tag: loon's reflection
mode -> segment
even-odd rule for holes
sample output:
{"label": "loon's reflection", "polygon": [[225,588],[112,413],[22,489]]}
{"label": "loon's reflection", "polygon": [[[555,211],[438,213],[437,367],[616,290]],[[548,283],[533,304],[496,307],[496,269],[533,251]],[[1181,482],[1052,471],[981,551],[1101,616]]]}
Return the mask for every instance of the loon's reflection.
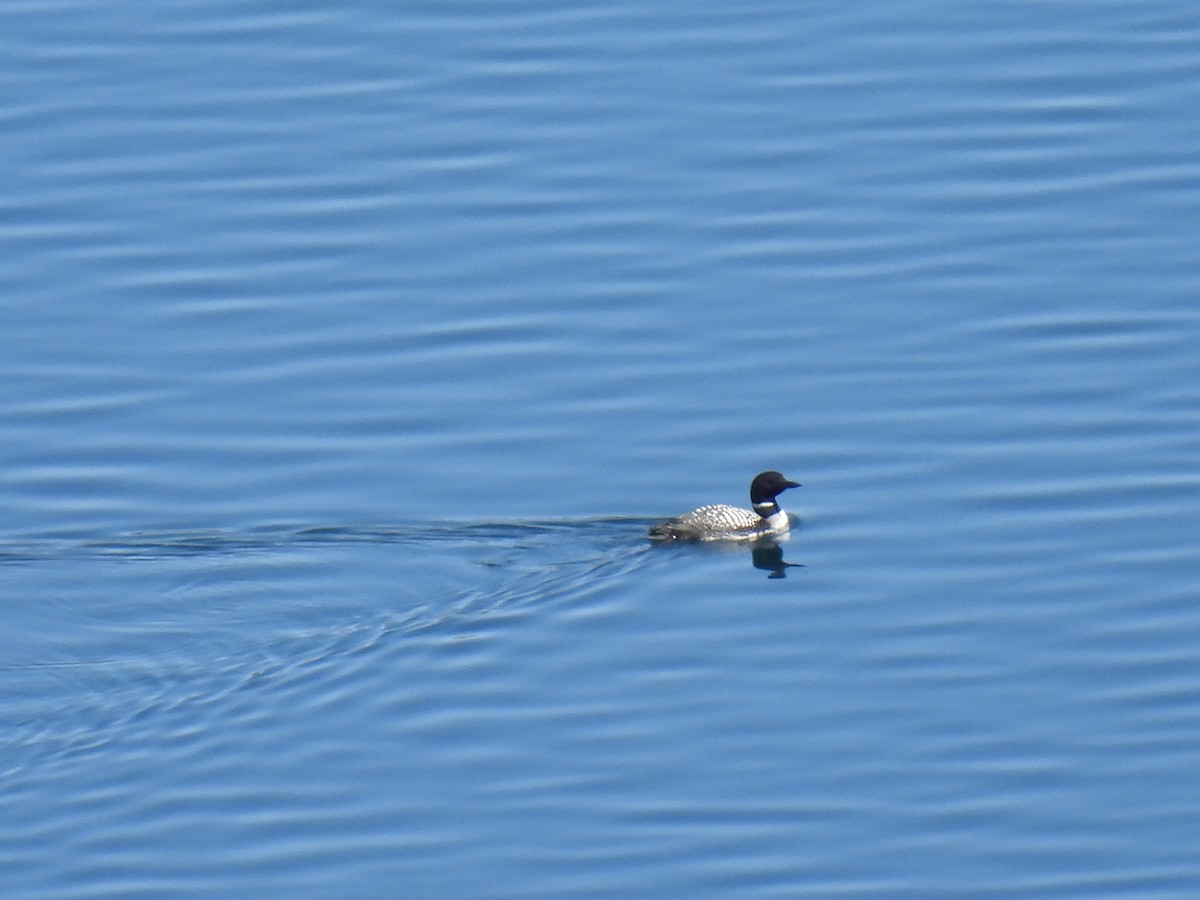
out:
{"label": "loon's reflection", "polygon": [[752,547],[752,562],[755,567],[770,572],[769,578],[786,578],[786,568],[803,567],[803,564],[785,562],[783,558],[783,547],[775,540],[765,539],[756,542]]}

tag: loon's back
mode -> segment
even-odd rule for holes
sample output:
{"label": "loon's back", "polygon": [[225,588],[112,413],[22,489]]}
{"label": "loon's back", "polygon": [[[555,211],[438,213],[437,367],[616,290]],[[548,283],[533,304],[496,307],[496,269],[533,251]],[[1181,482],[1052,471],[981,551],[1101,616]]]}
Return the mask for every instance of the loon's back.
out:
{"label": "loon's back", "polygon": [[652,540],[689,540],[702,541],[724,539],[744,539],[758,536],[756,531],[765,520],[752,511],[724,504],[704,506],[668,520],[651,528],[648,535]]}

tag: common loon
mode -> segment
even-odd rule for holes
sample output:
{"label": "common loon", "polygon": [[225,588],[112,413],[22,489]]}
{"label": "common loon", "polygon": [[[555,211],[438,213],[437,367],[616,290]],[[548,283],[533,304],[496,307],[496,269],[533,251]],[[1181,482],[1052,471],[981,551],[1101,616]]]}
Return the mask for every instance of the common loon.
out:
{"label": "common loon", "polygon": [[679,540],[702,541],[727,540],[751,540],[766,536],[783,534],[790,529],[789,515],[779,507],[776,497],[785,490],[801,486],[775,471],[767,471],[756,476],[750,485],[751,510],[721,504],[703,506],[654,526],[649,530],[648,538],[658,541]]}

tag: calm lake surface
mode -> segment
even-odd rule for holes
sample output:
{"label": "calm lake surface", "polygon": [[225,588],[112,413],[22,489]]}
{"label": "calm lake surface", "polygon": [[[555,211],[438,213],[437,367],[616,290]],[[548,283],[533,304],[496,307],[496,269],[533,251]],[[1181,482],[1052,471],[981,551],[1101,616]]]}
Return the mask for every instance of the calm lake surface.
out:
{"label": "calm lake surface", "polygon": [[[268,0],[101,4],[28,0],[0,8],[0,230],[6,247],[0,273],[0,668],[0,895],[15,898],[291,897],[1175,898],[1200,896],[1200,11],[1185,1],[964,4],[909,2],[279,4]],[[779,547],[650,546],[643,534],[654,521],[708,502],[746,503],[750,478],[770,468],[805,484],[782,497],[798,522]]]}

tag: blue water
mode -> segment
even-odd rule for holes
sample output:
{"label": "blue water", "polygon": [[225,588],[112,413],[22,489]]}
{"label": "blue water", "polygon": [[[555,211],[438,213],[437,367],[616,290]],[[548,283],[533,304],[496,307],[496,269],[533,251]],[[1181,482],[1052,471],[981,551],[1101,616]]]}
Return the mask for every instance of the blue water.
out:
{"label": "blue water", "polygon": [[[426,3],[375,5],[204,2],[93,4],[31,0],[0,7],[0,237],[0,609],[0,892],[5,898],[220,897],[1192,897],[1200,895],[1200,560],[1196,539],[1200,489],[1200,13],[1182,0],[1136,3]],[[707,502],[743,503],[751,476],[772,467],[805,484],[784,495],[798,525],[779,548],[655,547],[642,538],[651,522]]]}

